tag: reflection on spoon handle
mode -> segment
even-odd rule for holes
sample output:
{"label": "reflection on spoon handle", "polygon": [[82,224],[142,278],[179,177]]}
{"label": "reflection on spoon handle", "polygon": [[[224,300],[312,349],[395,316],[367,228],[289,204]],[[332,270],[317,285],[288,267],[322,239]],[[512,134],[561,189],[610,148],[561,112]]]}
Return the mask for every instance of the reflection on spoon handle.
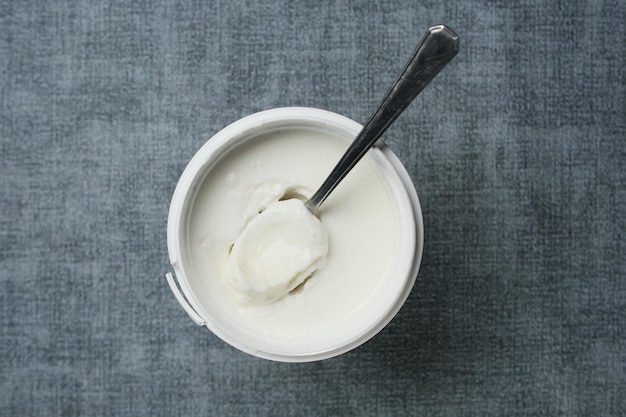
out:
{"label": "reflection on spoon handle", "polygon": [[306,206],[314,215],[322,203],[337,185],[354,166],[423,89],[446,65],[457,54],[459,47],[459,39],[457,34],[444,25],[431,26],[418,45],[411,58],[405,67],[355,139],[322,185],[306,203]]}

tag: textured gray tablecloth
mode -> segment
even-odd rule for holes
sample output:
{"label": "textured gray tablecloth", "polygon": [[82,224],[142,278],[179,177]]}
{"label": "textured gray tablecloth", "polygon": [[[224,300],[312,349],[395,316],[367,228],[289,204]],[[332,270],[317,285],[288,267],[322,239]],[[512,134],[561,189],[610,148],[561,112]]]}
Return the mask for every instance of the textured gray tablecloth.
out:
{"label": "textured gray tablecloth", "polygon": [[[626,416],[626,86],[626,4],[622,1],[317,1],[0,1],[0,416],[148,415],[387,416]],[[423,205],[426,244],[417,284],[399,315],[379,335],[355,351],[327,361],[305,364],[272,363],[237,351],[188,319],[167,286],[166,222],[170,198],[184,165],[210,136],[234,120],[262,109],[291,105],[321,107],[364,122],[429,25],[446,22],[461,35],[461,52],[384,136],[410,171]]]}

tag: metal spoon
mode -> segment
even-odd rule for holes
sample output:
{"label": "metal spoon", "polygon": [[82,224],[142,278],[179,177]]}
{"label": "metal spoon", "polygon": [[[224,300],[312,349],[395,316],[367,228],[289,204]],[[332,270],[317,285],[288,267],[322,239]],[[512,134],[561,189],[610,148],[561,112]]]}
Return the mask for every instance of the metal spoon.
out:
{"label": "metal spoon", "polygon": [[429,28],[401,73],[355,139],[321,186],[305,204],[311,213],[316,214],[320,206],[337,185],[375,143],[388,128],[424,88],[446,65],[457,54],[459,47],[459,36],[444,25],[437,25]]}

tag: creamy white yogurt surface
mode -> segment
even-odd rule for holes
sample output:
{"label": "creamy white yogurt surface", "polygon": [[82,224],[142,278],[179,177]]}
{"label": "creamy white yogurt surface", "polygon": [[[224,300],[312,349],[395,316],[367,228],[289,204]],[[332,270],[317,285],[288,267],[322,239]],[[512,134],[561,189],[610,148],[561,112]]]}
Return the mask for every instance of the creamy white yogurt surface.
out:
{"label": "creamy white yogurt surface", "polygon": [[[387,314],[404,288],[413,253],[414,230],[407,230],[406,213],[402,217],[388,180],[375,166],[370,154],[361,160],[323,204],[318,216],[328,237],[313,235],[310,246],[327,244],[325,259],[319,262],[321,251],[314,249],[307,255],[293,248],[294,264],[285,268],[285,258],[272,265],[281,256],[272,250],[280,250],[277,246],[264,255],[255,254],[253,246],[273,232],[266,225],[253,232],[252,246],[244,247],[237,245],[259,215],[282,199],[296,198],[305,199],[320,185],[346,149],[350,140],[327,133],[303,128],[275,131],[246,142],[224,156],[210,171],[198,190],[190,214],[188,227],[190,257],[198,280],[191,283],[208,316],[216,318],[214,324],[245,344],[247,340],[258,349],[289,354],[330,350],[367,332]],[[258,268],[268,273],[258,285],[240,274],[241,264],[252,270]],[[289,279],[272,277],[272,267],[277,275],[287,272],[288,278],[304,271],[297,285]],[[265,302],[249,302],[256,291]],[[272,287],[274,280],[278,282],[276,292]],[[307,280],[312,264],[314,272]],[[311,226],[293,224],[294,228]]]}
{"label": "creamy white yogurt surface", "polygon": [[223,277],[237,291],[242,302],[274,302],[283,297],[300,285],[317,270],[325,265],[328,248],[328,234],[322,223],[307,209],[302,201],[296,198],[275,201],[248,221],[243,230],[231,247],[228,264]]}

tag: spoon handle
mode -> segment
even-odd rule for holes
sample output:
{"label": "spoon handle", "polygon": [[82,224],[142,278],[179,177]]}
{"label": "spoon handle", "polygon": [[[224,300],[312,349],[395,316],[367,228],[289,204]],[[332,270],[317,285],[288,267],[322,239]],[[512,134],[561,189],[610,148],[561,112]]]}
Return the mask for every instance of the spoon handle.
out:
{"label": "spoon handle", "polygon": [[443,24],[430,27],[418,45],[410,59],[385,96],[357,136],[320,188],[316,192],[305,204],[310,211],[315,214],[322,203],[338,184],[423,89],[446,65],[457,54],[459,47],[459,39],[457,34]]}

